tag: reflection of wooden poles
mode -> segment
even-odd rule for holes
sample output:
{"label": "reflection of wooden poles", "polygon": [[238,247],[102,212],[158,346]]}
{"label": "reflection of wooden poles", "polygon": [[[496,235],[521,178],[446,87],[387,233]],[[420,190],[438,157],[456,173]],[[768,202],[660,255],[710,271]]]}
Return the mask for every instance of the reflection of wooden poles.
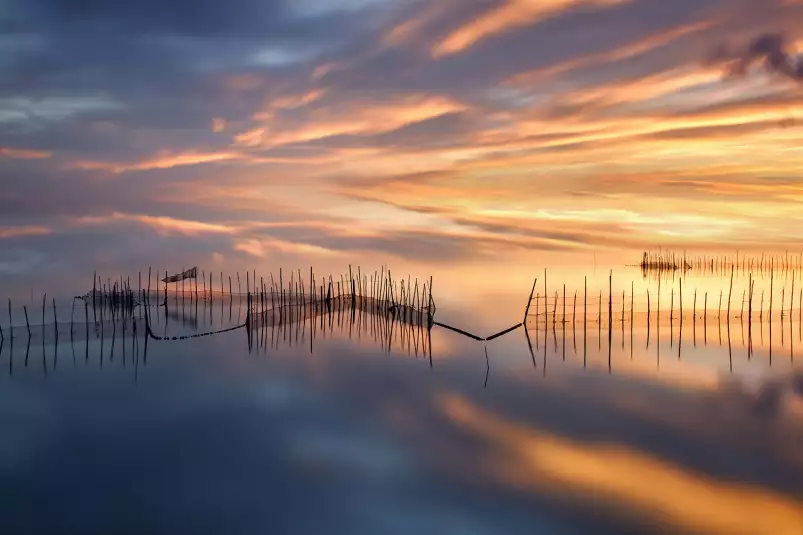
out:
{"label": "reflection of wooden poles", "polygon": [[741,302],[740,317],[741,318],[743,318],[744,313],[745,295],[745,291],[743,288],[743,294]]}
{"label": "reflection of wooden poles", "polygon": [[670,321],[672,324],[674,317],[674,288],[671,288],[670,293]]}
{"label": "reflection of wooden poles", "polygon": [[544,306],[545,314],[544,312],[545,320],[545,333],[546,333],[548,318],[548,298],[547,275],[547,271],[545,268],[544,273]]}
{"label": "reflection of wooden poles", "polygon": [[529,336],[528,330],[526,327],[526,322],[524,331],[531,357],[534,367],[534,368],[537,367],[536,363],[533,349],[530,337]]}
{"label": "reflection of wooden poles", "polygon": [[658,285],[657,306],[656,314],[657,318],[658,325],[660,326],[660,309],[661,287],[661,280],[659,277]]}
{"label": "reflection of wooden poles", "polygon": [[602,289],[599,292],[599,310],[597,318],[597,350],[602,354]]}
{"label": "reflection of wooden poles", "polygon": [[680,317],[678,348],[678,361],[681,357],[681,351],[683,336],[682,332],[683,324],[683,319],[682,296],[682,277],[679,280],[679,319]]}
{"label": "reflection of wooden poles", "polygon": [[793,271],[792,278],[792,287],[790,295],[789,315],[790,321],[790,326],[792,321],[793,315],[793,303],[794,299],[795,281],[795,274]]}
{"label": "reflection of wooden poles", "polygon": [[608,351],[609,349],[608,361],[609,373],[611,373],[612,342],[612,270],[609,276],[609,292],[608,315]]}
{"label": "reflection of wooden poles", "polygon": [[584,313],[583,317],[584,321],[584,325],[583,334],[584,332],[583,341],[584,356],[583,360],[585,369],[587,357],[587,275],[584,279]]}
{"label": "reflection of wooden poles", "polygon": [[704,301],[704,344],[707,345],[707,292],[705,292]]}
{"label": "reflection of wooden poles", "polygon": [[[760,304],[760,314],[759,320],[763,325],[763,308],[764,294],[764,290],[762,289]],[[763,333],[763,328],[762,331]]]}
{"label": "reflection of wooden poles", "polygon": [[752,308],[753,290],[753,286],[752,273],[750,273],[748,280],[748,287],[749,291],[748,296],[748,356],[750,356],[752,349]]}
{"label": "reflection of wooden poles", "polygon": [[770,322],[771,324],[772,318],[773,291],[774,279],[774,261],[771,266],[770,277],[770,285],[769,308],[768,313]]}
{"label": "reflection of wooden poles", "polygon": [[52,298],[53,312],[54,316],[55,332],[55,336],[56,344],[58,343],[58,339],[59,333],[58,326],[57,311],[56,307],[55,298]]}
{"label": "reflection of wooden poles", "polygon": [[625,292],[623,289],[622,294],[622,305],[621,322],[623,326],[623,331],[624,329],[624,325],[625,305]]}
{"label": "reflection of wooden poles", "polygon": [[631,279],[631,298],[630,321],[630,345],[631,361],[633,358],[633,342],[634,320],[634,283]]}
{"label": "reflection of wooden poles", "polygon": [[554,327],[556,323],[557,313],[557,306],[559,298],[559,294],[556,290],[554,297],[553,308],[553,327]]}
{"label": "reflection of wooden poles", "polygon": [[600,330],[601,329],[602,315],[602,308],[603,296],[602,291],[601,289],[599,293],[598,306],[598,322],[600,326]]}

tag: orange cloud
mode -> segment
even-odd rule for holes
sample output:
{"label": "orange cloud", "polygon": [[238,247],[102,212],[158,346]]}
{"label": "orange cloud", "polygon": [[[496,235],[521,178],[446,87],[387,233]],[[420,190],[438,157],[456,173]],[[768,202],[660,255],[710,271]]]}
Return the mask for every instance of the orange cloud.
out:
{"label": "orange cloud", "polygon": [[358,102],[344,103],[328,108],[308,111],[298,124],[275,118],[273,114],[257,114],[256,118],[265,120],[264,126],[235,137],[235,143],[253,146],[260,137],[264,146],[277,146],[291,143],[308,142],[336,135],[357,134],[372,134],[391,131],[406,125],[441,116],[450,113],[467,109],[464,105],[450,98],[424,95],[411,95],[400,100],[384,103]]}
{"label": "orange cloud", "polygon": [[105,225],[118,222],[133,222],[148,226],[165,235],[174,234],[194,235],[211,234],[234,234],[239,228],[235,226],[180,219],[163,216],[153,216],[137,214],[116,213],[106,217],[96,217],[92,216],[77,218],[75,223],[86,225]]}
{"label": "orange cloud", "polygon": [[262,258],[267,255],[268,250],[278,251],[284,253],[289,253],[313,255],[331,255],[336,253],[336,252],[326,248],[308,244],[270,238],[264,238],[260,239],[249,239],[238,241],[234,246],[235,251],[242,252],[251,256]]}
{"label": "orange cloud", "polygon": [[21,149],[16,148],[0,147],[0,157],[20,159],[46,159],[52,157],[52,152],[48,151]]}
{"label": "orange cloud", "polygon": [[295,109],[312,103],[322,98],[326,93],[326,89],[314,89],[302,94],[288,95],[280,97],[269,103],[269,107],[287,110]]}
{"label": "orange cloud", "polygon": [[434,22],[440,17],[446,14],[456,6],[454,0],[440,0],[440,1],[428,3],[425,9],[411,17],[399,23],[392,26],[383,33],[381,40],[382,45],[387,46],[396,46],[407,43],[419,38],[424,29],[430,24]]}
{"label": "orange cloud", "polygon": [[16,227],[0,227],[0,239],[19,237],[25,237],[38,236],[51,234],[54,232],[51,228],[40,226],[20,226]]}
{"label": "orange cloud", "polygon": [[[192,151],[178,152],[174,153],[169,151],[160,152],[157,156],[137,162],[90,161],[73,161],[66,164],[67,169],[100,170],[118,174],[134,171],[143,171],[213,163],[237,161],[247,164],[280,163],[314,163],[315,159],[309,158],[303,159],[266,157],[233,150],[223,150],[216,152]],[[244,146],[253,147],[259,144],[258,131],[252,131],[236,136]]]}
{"label": "orange cloud", "polygon": [[234,249],[236,251],[245,253],[251,256],[259,257],[260,258],[264,257],[265,253],[264,247],[260,241],[255,239],[246,240],[240,241],[235,244]]}
{"label": "orange cloud", "polygon": [[473,46],[481,40],[503,33],[512,29],[529,26],[538,21],[553,17],[571,9],[587,5],[600,6],[604,7],[632,1],[630,0],[508,0],[505,4],[488,12],[454,31],[432,49],[432,55],[436,58],[461,52]]}
{"label": "orange cloud", "polygon": [[222,118],[213,118],[212,123],[212,131],[216,133],[222,132],[226,129],[227,125],[227,121]]}
{"label": "orange cloud", "polygon": [[174,167],[211,163],[246,158],[244,154],[229,151],[213,152],[197,152],[193,151],[177,153],[165,151],[155,157],[138,162],[128,163],[93,161],[79,161],[71,162],[66,166],[71,169],[100,170],[107,171],[117,174],[132,171],[142,171],[156,169],[166,169]]}

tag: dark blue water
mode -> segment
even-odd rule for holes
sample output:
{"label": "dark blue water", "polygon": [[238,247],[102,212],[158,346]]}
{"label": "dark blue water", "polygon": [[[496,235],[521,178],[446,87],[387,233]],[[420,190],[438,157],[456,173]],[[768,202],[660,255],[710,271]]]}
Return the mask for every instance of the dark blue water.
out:
{"label": "dark blue water", "polygon": [[[803,422],[792,382],[797,366],[785,352],[769,367],[767,349],[756,348],[750,358],[735,339],[730,351],[709,332],[707,342],[686,339],[680,355],[676,341],[653,339],[648,350],[644,332],[613,332],[609,358],[607,329],[560,330],[529,327],[532,355],[523,328],[486,345],[436,327],[432,331],[363,317],[354,323],[346,314],[317,323],[312,346],[310,324],[253,331],[250,343],[246,329],[177,342],[146,340],[141,318],[134,338],[131,323],[101,341],[94,331],[84,340],[15,340],[13,354],[7,339],[0,355],[0,533],[343,533],[347,534],[636,533],[799,533],[803,487]],[[217,319],[169,324],[170,332],[200,332],[229,323],[228,310]],[[473,319],[443,312],[458,325],[471,325]]]}

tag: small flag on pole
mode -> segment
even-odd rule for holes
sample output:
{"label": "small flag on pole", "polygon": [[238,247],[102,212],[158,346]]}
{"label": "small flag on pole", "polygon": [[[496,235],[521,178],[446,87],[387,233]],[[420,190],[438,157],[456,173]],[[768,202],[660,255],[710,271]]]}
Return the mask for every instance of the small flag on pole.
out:
{"label": "small flag on pole", "polygon": [[172,283],[179,282],[186,279],[197,279],[197,267],[194,267],[179,274],[178,274],[162,279],[162,282],[167,283]]}

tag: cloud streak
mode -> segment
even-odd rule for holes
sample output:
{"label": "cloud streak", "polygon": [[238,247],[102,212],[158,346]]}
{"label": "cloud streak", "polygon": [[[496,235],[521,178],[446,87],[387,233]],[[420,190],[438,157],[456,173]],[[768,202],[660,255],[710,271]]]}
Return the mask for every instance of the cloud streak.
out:
{"label": "cloud streak", "polygon": [[[751,229],[772,228],[771,246],[794,246],[801,223],[797,183],[803,126],[798,57],[803,4],[781,0],[555,0],[321,2],[312,7],[281,1],[236,0],[233,4],[146,1],[134,10],[127,4],[33,0],[11,3],[2,16],[0,110],[0,229],[50,229],[62,239],[86,245],[89,235],[118,236],[120,244],[151,238],[180,252],[270,260],[288,255],[395,254],[423,261],[449,263],[529,250],[573,251],[597,248],[634,248],[657,243],[767,246],[767,239]],[[731,43],[712,61],[706,55],[719,43]],[[53,235],[27,236],[37,249]],[[723,78],[722,71],[754,74],[761,66],[764,74]],[[27,237],[7,230],[6,237],[16,243]]]}

